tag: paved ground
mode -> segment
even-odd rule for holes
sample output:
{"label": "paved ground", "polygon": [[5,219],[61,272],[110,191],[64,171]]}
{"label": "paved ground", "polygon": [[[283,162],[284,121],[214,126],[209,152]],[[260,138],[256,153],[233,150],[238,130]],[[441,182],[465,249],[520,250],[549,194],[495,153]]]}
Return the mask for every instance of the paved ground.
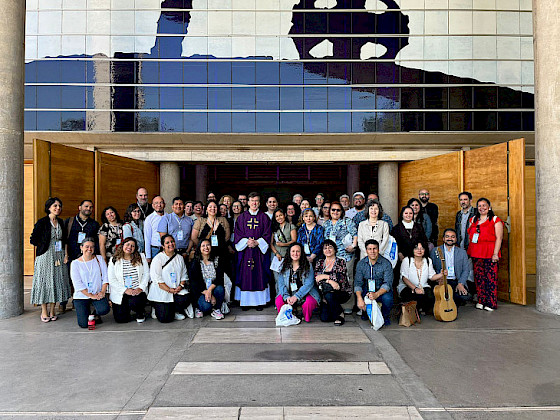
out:
{"label": "paved ground", "polygon": [[352,318],[342,328],[319,322],[285,328],[274,328],[274,310],[241,312],[237,309],[222,321],[210,319],[176,321],[165,326],[151,319],[143,324],[116,325],[109,315],[95,332],[78,329],[73,311],[48,324],[40,323],[38,309],[28,307],[25,314],[17,318],[0,321],[0,418],[176,419],[183,418],[260,419],[348,418],[411,419],[560,419],[560,317],[539,314],[534,308],[502,304],[494,314],[461,307],[458,321],[446,324],[424,318],[421,325],[405,328],[394,324],[375,333],[366,322]]}

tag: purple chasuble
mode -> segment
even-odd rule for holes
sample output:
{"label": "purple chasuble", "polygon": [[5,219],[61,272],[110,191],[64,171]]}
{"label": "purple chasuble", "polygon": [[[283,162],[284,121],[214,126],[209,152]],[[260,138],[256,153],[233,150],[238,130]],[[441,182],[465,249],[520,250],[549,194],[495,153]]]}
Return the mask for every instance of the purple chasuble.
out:
{"label": "purple chasuble", "polygon": [[[242,251],[238,252],[236,285],[243,291],[262,291],[267,288],[271,276],[270,267],[270,251],[263,254],[258,246],[254,248],[247,247]],[[238,218],[235,225],[234,236],[235,245],[242,240],[252,238],[256,240],[263,238],[269,245],[271,240],[271,221],[265,213],[259,211],[255,216],[251,215],[249,211],[245,211]]]}

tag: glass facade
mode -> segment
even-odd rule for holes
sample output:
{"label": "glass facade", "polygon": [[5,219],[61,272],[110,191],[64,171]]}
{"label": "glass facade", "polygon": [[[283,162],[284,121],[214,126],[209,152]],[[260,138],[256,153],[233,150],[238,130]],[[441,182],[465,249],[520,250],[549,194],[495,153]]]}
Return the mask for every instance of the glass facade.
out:
{"label": "glass facade", "polygon": [[25,128],[29,131],[256,133],[345,133],[435,131],[534,131],[533,68],[531,0],[478,1],[474,0],[197,0],[106,0],[93,2],[84,0],[27,0]]}

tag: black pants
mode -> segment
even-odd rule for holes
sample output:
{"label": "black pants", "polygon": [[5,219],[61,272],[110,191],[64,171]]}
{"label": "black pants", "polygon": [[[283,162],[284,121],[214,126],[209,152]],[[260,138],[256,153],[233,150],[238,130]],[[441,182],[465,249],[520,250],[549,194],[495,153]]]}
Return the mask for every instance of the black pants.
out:
{"label": "black pants", "polygon": [[147,300],[147,295],[143,292],[138,295],[134,296],[123,294],[122,301],[120,305],[113,303],[113,306],[112,306],[115,322],[120,323],[127,323],[132,320],[131,315],[131,310],[135,315],[135,319],[141,319],[145,317],[145,313],[144,313]]}
{"label": "black pants", "polygon": [[192,303],[192,294],[190,293],[185,295],[179,295],[177,294],[173,296],[175,302],[153,302],[157,319],[162,323],[169,323],[173,321],[176,312],[184,314],[185,309]]}
{"label": "black pants", "polygon": [[323,299],[320,306],[320,318],[322,322],[332,322],[336,320],[339,315],[343,312],[342,304],[347,302],[350,298],[350,294],[346,292],[338,291],[332,291],[324,294]]}
{"label": "black pants", "polygon": [[435,302],[435,297],[433,291],[430,287],[424,287],[424,294],[417,294],[413,293],[409,287],[405,287],[402,291],[400,295],[402,302],[417,301],[417,310],[421,310],[428,314],[433,314],[433,309]]}
{"label": "black pants", "polygon": [[[448,284],[452,287],[453,291],[453,297],[454,301],[457,306],[461,306],[465,305],[465,303],[472,299],[472,295],[469,293],[466,295],[461,295],[457,293],[456,288],[458,284],[458,280],[449,280],[448,278]],[[471,282],[467,282],[467,287],[466,286],[467,291],[469,290],[468,285]]]}

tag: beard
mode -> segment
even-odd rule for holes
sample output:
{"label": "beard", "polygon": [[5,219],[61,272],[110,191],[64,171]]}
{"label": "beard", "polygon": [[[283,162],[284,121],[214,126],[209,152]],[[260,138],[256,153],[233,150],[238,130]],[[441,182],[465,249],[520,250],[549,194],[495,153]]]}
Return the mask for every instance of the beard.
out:
{"label": "beard", "polygon": [[429,198],[424,196],[418,199],[423,203],[428,203],[429,199]]}

